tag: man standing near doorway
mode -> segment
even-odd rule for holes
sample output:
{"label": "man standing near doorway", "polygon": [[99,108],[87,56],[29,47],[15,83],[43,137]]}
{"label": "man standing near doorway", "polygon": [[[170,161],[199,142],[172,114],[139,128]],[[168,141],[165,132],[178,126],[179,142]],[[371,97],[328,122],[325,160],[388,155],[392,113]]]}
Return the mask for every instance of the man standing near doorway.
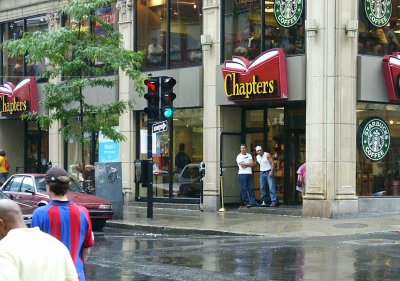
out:
{"label": "man standing near doorway", "polygon": [[256,201],[254,190],[254,180],[252,171],[252,167],[254,166],[253,158],[252,158],[251,154],[247,153],[247,144],[241,144],[240,151],[241,151],[238,155],[236,160],[239,168],[238,172],[239,178],[240,188],[242,200],[244,205],[248,208],[254,206],[258,206],[258,203]]}
{"label": "man standing near doorway", "polygon": [[[257,155],[256,158],[260,166],[260,180],[261,192],[262,202],[261,206],[278,207],[279,203],[277,197],[276,190],[275,177],[273,176],[274,170],[274,165],[272,157],[270,153],[264,152],[262,146],[256,146],[256,151]],[[270,197],[271,204],[267,204],[267,195],[266,188],[267,182],[269,187]]]}

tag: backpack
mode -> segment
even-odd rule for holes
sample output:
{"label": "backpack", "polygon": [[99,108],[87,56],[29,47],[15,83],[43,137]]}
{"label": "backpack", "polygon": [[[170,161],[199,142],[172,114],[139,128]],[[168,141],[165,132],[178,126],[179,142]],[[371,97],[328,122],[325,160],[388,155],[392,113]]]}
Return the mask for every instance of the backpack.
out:
{"label": "backpack", "polygon": [[5,168],[7,171],[11,168],[10,161],[9,163],[8,159],[5,159],[5,163],[4,166],[5,164]]}

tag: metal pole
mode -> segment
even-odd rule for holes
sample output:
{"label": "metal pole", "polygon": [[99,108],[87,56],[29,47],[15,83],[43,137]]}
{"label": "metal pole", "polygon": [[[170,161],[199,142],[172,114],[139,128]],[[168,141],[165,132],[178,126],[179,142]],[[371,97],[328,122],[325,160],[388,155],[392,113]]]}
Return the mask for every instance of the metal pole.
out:
{"label": "metal pole", "polygon": [[153,171],[152,150],[152,129],[153,121],[148,118],[148,125],[147,146],[147,159],[148,157],[147,164],[147,182],[148,180],[147,189],[147,218],[153,218]]}
{"label": "metal pole", "polygon": [[217,211],[221,212],[225,212],[227,210],[224,207],[224,200],[223,185],[223,177],[221,174],[220,179],[220,186],[221,202],[221,208]]}
{"label": "metal pole", "polygon": [[220,161],[220,188],[221,204],[221,208],[217,211],[221,212],[225,212],[227,210],[224,207],[224,200],[223,183],[223,174],[222,161]]}

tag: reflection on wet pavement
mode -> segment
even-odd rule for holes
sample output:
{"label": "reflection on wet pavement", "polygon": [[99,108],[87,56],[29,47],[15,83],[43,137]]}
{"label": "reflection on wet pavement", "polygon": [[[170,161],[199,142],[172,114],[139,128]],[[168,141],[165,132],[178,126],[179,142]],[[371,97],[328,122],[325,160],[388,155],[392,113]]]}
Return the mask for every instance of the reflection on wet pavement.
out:
{"label": "reflection on wet pavement", "polygon": [[106,228],[103,232],[95,233],[96,245],[92,248],[92,252],[87,265],[87,280],[100,281],[111,280],[116,281],[141,280],[284,280],[400,280],[400,256],[399,235],[394,232],[382,234],[342,236],[333,237],[293,238],[240,237],[198,236],[177,236],[157,235],[145,233],[135,233],[129,230],[125,230]]}

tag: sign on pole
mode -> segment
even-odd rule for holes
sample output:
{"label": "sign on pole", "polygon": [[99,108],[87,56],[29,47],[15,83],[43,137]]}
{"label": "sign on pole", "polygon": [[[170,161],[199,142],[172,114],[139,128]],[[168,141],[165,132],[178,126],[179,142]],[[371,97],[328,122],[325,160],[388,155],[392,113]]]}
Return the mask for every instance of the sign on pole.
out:
{"label": "sign on pole", "polygon": [[167,121],[161,121],[163,122],[155,123],[153,124],[152,131],[153,133],[157,133],[165,131],[168,129]]}

